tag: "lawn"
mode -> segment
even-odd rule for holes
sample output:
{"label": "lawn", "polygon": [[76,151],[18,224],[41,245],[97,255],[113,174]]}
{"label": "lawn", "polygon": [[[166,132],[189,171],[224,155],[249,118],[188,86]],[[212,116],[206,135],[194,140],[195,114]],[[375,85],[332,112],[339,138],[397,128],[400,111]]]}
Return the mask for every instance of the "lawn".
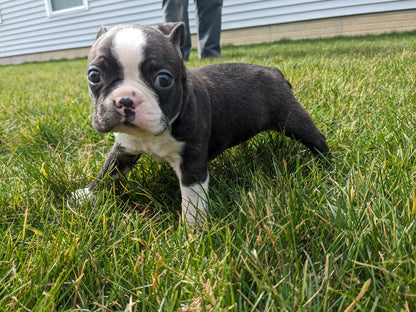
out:
{"label": "lawn", "polygon": [[113,136],[98,134],[91,126],[92,104],[87,91],[85,59],[0,67],[0,310],[19,311],[376,311],[416,311],[416,305],[416,49],[416,32],[403,34],[318,40],[284,41],[268,44],[223,48],[224,59],[199,61],[194,50],[188,66],[194,67],[215,62],[246,62],[279,67],[293,86],[294,94],[308,110],[327,139],[332,152],[331,164],[327,165],[316,159],[302,144],[274,133],[262,133],[244,145],[227,151],[210,164],[210,211],[205,230],[193,232],[179,222],[180,196],[178,182],[171,167],[143,157],[134,170],[119,183],[108,178],[109,188],[103,188],[92,201],[75,203],[68,195],[74,190],[86,186],[97,175],[112,144]]}

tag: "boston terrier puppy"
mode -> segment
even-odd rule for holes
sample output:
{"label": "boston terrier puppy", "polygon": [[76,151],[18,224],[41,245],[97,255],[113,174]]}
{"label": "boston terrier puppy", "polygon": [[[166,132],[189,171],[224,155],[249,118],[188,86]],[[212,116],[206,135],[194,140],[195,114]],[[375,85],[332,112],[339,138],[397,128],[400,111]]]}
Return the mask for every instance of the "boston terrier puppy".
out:
{"label": "boston terrier puppy", "polygon": [[206,216],[209,175],[207,163],[228,148],[236,145],[263,131],[274,130],[299,141],[316,154],[326,154],[329,150],[324,136],[317,128],[308,112],[301,106],[292,93],[291,86],[277,68],[241,63],[225,63],[193,68],[184,67],[181,50],[185,42],[185,28],[183,23],[160,24],[157,29],[139,25],[120,25],[101,29],[89,53],[87,75],[90,93],[94,104],[93,127],[101,133],[114,132],[115,142],[97,179],[86,189],[77,191],[76,195],[90,193],[107,173],[115,178],[132,168],[143,152],[156,160],[168,162],[174,170],[179,179],[182,198],[182,219],[192,224],[202,222]]}

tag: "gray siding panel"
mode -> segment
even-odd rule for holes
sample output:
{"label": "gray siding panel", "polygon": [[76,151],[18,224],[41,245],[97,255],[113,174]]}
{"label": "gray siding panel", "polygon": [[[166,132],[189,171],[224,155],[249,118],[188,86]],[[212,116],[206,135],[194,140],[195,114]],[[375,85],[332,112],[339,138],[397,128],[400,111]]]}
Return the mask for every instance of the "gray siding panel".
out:
{"label": "gray siding panel", "polygon": [[412,0],[405,1],[379,0],[328,0],[324,1],[310,0],[298,0],[288,1],[267,0],[263,1],[247,0],[225,0],[225,4],[223,10],[223,30],[232,29],[292,22],[306,20],[371,13],[416,8],[416,1]]}
{"label": "gray siding panel", "polygon": [[90,46],[95,39],[97,31],[101,25],[111,25],[123,23],[139,23],[153,26],[162,21],[161,1],[155,0],[144,1],[140,0],[116,1],[112,0],[95,0],[89,2],[89,10],[75,12],[47,17],[44,0],[11,0],[0,2],[0,12],[2,16],[2,22],[0,26],[0,57],[65,49]]}
{"label": "gray siding panel", "polygon": [[[100,25],[111,25],[123,23],[138,23],[153,26],[162,21],[161,0],[89,0],[89,10],[47,17],[44,0],[0,0],[0,12],[1,16],[0,31],[0,57],[58,50],[90,46],[93,42]],[[416,0],[272,0],[224,0],[222,26],[224,30],[323,18],[408,9],[416,9]],[[191,32],[196,33],[194,14],[195,10],[193,0],[189,0]]]}

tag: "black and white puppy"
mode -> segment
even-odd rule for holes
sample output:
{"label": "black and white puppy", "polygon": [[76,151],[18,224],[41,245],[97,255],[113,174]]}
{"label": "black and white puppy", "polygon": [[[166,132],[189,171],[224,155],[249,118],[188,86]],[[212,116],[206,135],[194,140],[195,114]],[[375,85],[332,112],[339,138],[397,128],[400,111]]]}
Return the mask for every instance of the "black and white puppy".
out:
{"label": "black and white puppy", "polygon": [[308,112],[300,105],[292,93],[290,85],[277,68],[240,63],[225,63],[189,69],[183,63],[181,51],[185,41],[185,28],[183,23],[160,24],[157,29],[138,25],[122,25],[101,29],[89,54],[88,65],[88,82],[91,96],[94,103],[93,126],[99,132],[115,132],[115,142],[96,181],[85,190],[79,190],[78,194],[91,192],[107,173],[116,178],[120,172],[125,173],[134,165],[143,152],[156,160],[169,162],[179,179],[182,197],[182,218],[190,223],[205,219],[209,176],[207,163],[228,148],[240,143],[265,130],[276,130],[303,143],[314,153],[326,154],[329,150],[325,138],[317,128]]}

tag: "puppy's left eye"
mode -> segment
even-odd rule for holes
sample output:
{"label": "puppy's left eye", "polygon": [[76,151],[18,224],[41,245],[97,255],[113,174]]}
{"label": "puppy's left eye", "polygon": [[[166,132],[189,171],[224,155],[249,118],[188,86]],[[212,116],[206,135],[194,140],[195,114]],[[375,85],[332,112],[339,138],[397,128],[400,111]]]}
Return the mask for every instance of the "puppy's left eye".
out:
{"label": "puppy's left eye", "polygon": [[88,81],[93,84],[96,84],[101,82],[102,78],[101,73],[99,71],[95,70],[90,70],[88,74]]}
{"label": "puppy's left eye", "polygon": [[155,80],[155,85],[157,88],[164,89],[168,88],[172,85],[173,81],[173,78],[167,73],[161,73],[159,74],[158,74]]}

